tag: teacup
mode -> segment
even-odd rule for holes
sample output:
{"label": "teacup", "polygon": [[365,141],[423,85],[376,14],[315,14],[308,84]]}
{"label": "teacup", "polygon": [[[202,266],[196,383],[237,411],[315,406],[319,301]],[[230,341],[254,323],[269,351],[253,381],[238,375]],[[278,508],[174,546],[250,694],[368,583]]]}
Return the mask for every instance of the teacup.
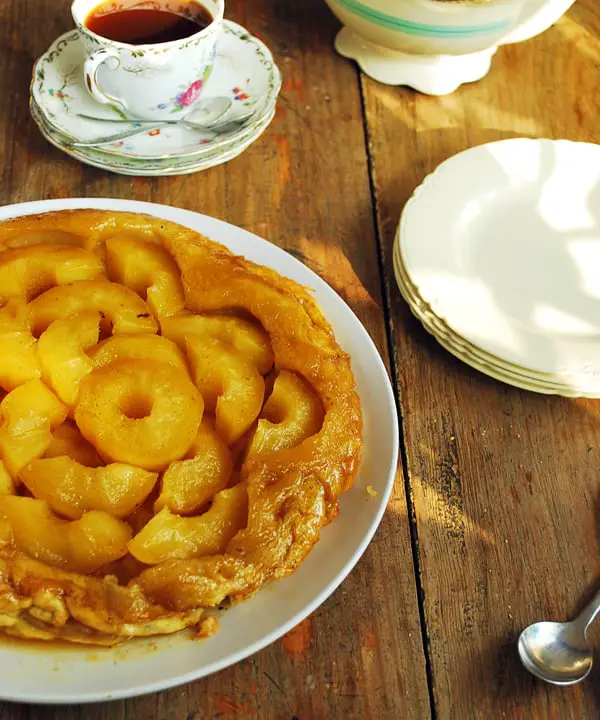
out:
{"label": "teacup", "polygon": [[[214,63],[217,39],[221,29],[224,9],[224,0],[194,0],[210,13],[212,20],[208,26],[194,34],[179,40],[149,44],[131,44],[105,38],[86,27],[86,19],[98,5],[98,0],[73,0],[72,15],[81,35],[87,55],[83,68],[85,85],[93,98],[100,103],[111,105],[127,116],[153,120],[174,119],[188,112],[199,100]],[[132,3],[114,3],[112,7],[121,4],[128,9]],[[150,3],[135,3],[146,6]]]}

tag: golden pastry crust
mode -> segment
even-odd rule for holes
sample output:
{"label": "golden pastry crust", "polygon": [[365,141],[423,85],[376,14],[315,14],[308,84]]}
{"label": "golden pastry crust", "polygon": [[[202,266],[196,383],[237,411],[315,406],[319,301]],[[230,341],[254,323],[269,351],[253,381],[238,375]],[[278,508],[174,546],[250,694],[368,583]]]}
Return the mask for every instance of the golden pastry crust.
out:
{"label": "golden pastry crust", "polygon": [[[157,485],[138,510],[120,522],[132,529],[131,553],[103,567],[92,576],[70,571],[68,548],[51,548],[66,557],[60,569],[30,547],[19,546],[12,524],[16,511],[5,512],[0,494],[0,515],[8,518],[0,528],[0,625],[11,634],[107,644],[136,635],[169,633],[198,622],[203,609],[248,597],[269,580],[292,574],[318,540],[321,527],[337,515],[339,495],[350,487],[358,469],[362,442],[362,416],[349,359],[337,344],[331,328],[314,299],[303,287],[271,270],[234,255],[225,248],[182,226],[144,215],[92,210],[75,210],[19,218],[0,223],[0,275],[4,257],[17,268],[21,279],[3,303],[27,302],[29,328],[23,327],[23,352],[31,353],[31,330],[38,334],[78,312],[101,313],[100,343],[108,343],[101,333],[124,332],[113,354],[86,347],[73,350],[80,367],[74,398],[82,386],[86,403],[93,380],[117,366],[138,369],[145,346],[138,333],[152,333],[154,324],[163,327],[164,344],[174,342],[151,362],[168,362],[163,376],[184,372],[177,368],[183,351],[206,413],[186,414],[186,447],[177,447],[178,456],[153,457],[146,470],[169,471],[167,486]],[[147,547],[142,530],[163,519],[187,506],[181,489],[195,473],[213,473],[195,493],[205,506],[190,504],[194,517],[177,518],[190,542]],[[136,463],[136,453],[121,459],[121,446],[97,442],[84,423],[81,427],[88,456],[90,442],[105,463]],[[106,289],[108,279],[136,292],[149,309],[150,317],[137,306],[127,316]],[[206,506],[206,487],[213,493],[213,508],[239,502],[227,517],[231,538],[220,515],[215,522]],[[54,430],[49,425],[45,436],[36,437],[28,478],[43,461],[38,450]],[[52,252],[40,253],[38,266],[33,245],[60,247],[60,268],[52,267]],[[51,378],[65,379],[51,346],[43,367],[56,361]],[[93,508],[89,478],[100,477],[97,472],[86,471],[86,509]],[[153,565],[143,565],[132,554],[143,546],[143,558],[162,558]],[[28,445],[13,463],[9,452],[3,464],[18,467],[29,452]],[[122,339],[133,334],[138,338],[129,358]],[[190,317],[200,317],[198,334],[187,336]],[[77,283],[85,287],[86,303],[77,302]],[[194,545],[193,534],[201,524],[203,543]],[[136,407],[122,411],[128,417],[144,417]],[[2,321],[0,316],[0,376],[2,380]],[[76,403],[70,415],[76,421],[83,414]],[[20,260],[14,249],[27,247],[27,257]],[[201,446],[210,463],[193,455]],[[36,384],[40,373],[37,364],[30,372]],[[146,410],[145,422],[152,421],[152,410]],[[189,445],[196,427],[200,438]],[[228,487],[224,489],[224,471],[229,476]],[[94,370],[94,357],[104,358]],[[299,405],[286,413],[286,403]],[[99,275],[98,258],[106,271]]]}

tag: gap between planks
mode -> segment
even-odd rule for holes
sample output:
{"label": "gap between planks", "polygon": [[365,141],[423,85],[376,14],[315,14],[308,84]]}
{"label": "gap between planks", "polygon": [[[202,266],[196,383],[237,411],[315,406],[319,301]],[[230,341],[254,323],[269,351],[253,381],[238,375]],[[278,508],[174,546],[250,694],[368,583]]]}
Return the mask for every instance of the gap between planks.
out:
{"label": "gap between planks", "polygon": [[430,655],[430,644],[426,621],[424,603],[424,593],[419,554],[419,541],[417,524],[404,437],[404,425],[399,388],[397,362],[392,324],[391,299],[385,277],[385,253],[383,231],[379,218],[376,187],[371,149],[371,130],[367,114],[365,83],[363,72],[356,66],[362,113],[365,149],[367,160],[369,187],[371,197],[381,291],[386,343],[389,360],[390,373],[399,425],[399,440],[401,467],[404,483],[411,542],[411,548],[418,606],[419,617],[431,716],[432,720],[436,720],[437,714],[435,702],[433,673]]}

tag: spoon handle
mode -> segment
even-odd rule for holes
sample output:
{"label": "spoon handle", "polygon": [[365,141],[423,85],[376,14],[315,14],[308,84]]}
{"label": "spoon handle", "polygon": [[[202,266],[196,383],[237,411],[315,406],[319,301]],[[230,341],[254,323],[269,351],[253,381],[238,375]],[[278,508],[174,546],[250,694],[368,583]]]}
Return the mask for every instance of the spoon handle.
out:
{"label": "spoon handle", "polygon": [[[79,147],[83,148],[100,146],[109,143],[131,138],[143,133],[149,133],[153,130],[172,125],[171,121],[158,121],[152,124],[152,128],[144,126],[122,131],[114,135],[100,137],[85,141],[68,141],[63,144],[69,147]],[[243,128],[254,113],[241,116],[237,118],[207,125],[184,120],[175,124],[186,127],[190,129],[221,134]]]}
{"label": "spoon handle", "polygon": [[99,117],[82,113],[76,113],[76,117],[88,120],[116,125],[122,124],[133,125],[155,125],[162,122],[175,125],[181,123],[181,120],[164,121],[158,120],[149,120],[131,119],[113,118]]}
{"label": "spoon handle", "polygon": [[147,126],[139,127],[108,136],[97,138],[87,141],[73,141],[65,142],[65,145],[72,147],[93,147],[130,138],[140,134],[150,132],[154,129],[158,129],[170,123],[159,121],[154,123],[151,129]]}
{"label": "spoon handle", "polygon": [[586,634],[589,627],[595,619],[600,611],[600,591],[598,591],[593,598],[573,622],[583,629],[584,635]]}

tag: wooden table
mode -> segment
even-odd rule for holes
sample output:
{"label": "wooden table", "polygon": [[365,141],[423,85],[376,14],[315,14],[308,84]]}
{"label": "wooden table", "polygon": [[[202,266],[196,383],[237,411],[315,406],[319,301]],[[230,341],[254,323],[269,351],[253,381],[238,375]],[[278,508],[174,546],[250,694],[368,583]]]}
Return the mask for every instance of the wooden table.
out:
{"label": "wooden table", "polygon": [[555,28],[526,43],[500,49],[488,77],[445,98],[424,97],[407,89],[379,86],[333,52],[332,41],[338,26],[322,0],[228,0],[227,16],[247,26],[271,47],[285,78],[276,119],[265,135],[237,160],[195,176],[160,179],[124,178],[80,165],[44,142],[28,114],[27,93],[32,63],[57,35],[70,28],[69,0],[1,0],[0,5],[0,203],[75,196],[117,197],[165,203],[214,215],[270,239],[303,260],[341,294],[365,324],[388,366],[396,388],[402,422],[402,459],[392,500],[376,537],[350,577],[324,605],[286,637],[251,658],[213,676],[171,691],[128,701],[63,709],[0,705],[0,720],[76,720],[327,719],[352,718],[372,720],[502,718],[565,720],[600,717],[600,668],[589,681],[573,689],[548,688],[520,668],[514,641],[523,626],[539,618],[564,618],[575,610],[600,574],[600,403],[534,395],[500,384],[459,363],[429,338],[401,300],[392,275],[391,247],[400,212],[413,189],[440,161],[472,145],[511,136],[549,137],[600,142],[600,6],[596,0],[580,0]]}

